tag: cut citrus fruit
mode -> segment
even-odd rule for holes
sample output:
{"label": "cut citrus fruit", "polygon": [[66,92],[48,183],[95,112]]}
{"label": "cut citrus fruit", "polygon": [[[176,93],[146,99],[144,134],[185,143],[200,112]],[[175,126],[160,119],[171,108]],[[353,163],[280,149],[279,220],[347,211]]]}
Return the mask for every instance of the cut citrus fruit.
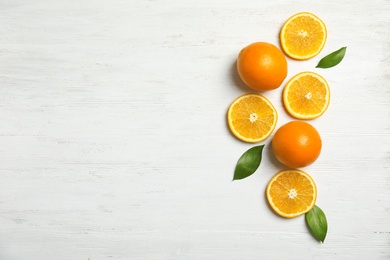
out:
{"label": "cut citrus fruit", "polygon": [[278,116],[277,112],[271,102],[263,96],[259,94],[245,94],[233,101],[228,110],[228,124],[231,131],[237,138],[243,141],[252,143],[257,142],[261,142],[271,135],[276,125]]}
{"label": "cut citrus fruit", "polygon": [[285,54],[294,59],[303,60],[309,59],[317,55],[323,48],[325,44],[327,36],[327,32],[326,27],[322,20],[316,16],[308,12],[302,12],[294,15],[285,22],[280,32],[280,41]]}
{"label": "cut citrus fruit", "polygon": [[283,170],[276,174],[270,181],[267,186],[266,195],[269,203],[273,210],[279,215],[286,218],[293,218],[308,212],[314,207],[317,196],[317,191],[315,183],[309,174],[299,170]]}
{"label": "cut citrus fruit", "polygon": [[302,72],[290,79],[286,85],[283,92],[283,102],[286,109],[293,117],[300,119],[312,119],[317,118],[323,114],[328,108],[330,100],[330,90],[328,84],[324,78],[318,74],[313,72]]}

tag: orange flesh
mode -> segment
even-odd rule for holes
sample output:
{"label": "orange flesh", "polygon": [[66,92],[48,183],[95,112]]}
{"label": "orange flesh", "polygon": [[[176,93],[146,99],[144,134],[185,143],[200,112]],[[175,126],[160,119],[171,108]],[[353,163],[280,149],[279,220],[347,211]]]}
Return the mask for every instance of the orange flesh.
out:
{"label": "orange flesh", "polygon": [[275,212],[284,217],[291,218],[301,215],[309,211],[315,204],[317,193],[315,183],[309,175],[301,171],[295,170],[285,170],[280,172],[272,178],[267,188],[267,198],[271,206],[275,211]]}
{"label": "orange flesh", "polygon": [[293,111],[299,111],[299,114],[306,115],[320,114],[322,111],[327,102],[327,92],[323,85],[324,85],[321,81],[314,77],[309,75],[300,78],[292,83],[289,88],[288,95],[288,100],[289,105]]}
{"label": "orange flesh", "polygon": [[302,16],[297,18],[286,26],[285,43],[289,52],[303,56],[311,55],[314,52],[322,47],[323,42],[323,38],[326,37],[319,22],[316,20],[308,16]]}
{"label": "orange flesh", "polygon": [[229,110],[229,123],[232,130],[235,135],[239,135],[238,138],[242,137],[248,139],[247,141],[253,140],[258,141],[267,138],[273,130],[276,124],[277,116],[276,112],[272,105],[268,102],[267,102],[257,95],[250,95],[234,103]]}

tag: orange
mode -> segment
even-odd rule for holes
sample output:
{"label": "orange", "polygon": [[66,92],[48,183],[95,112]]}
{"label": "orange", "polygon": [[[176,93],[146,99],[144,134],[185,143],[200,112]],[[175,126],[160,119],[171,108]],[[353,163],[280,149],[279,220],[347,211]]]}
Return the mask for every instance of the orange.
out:
{"label": "orange", "polygon": [[308,12],[302,12],[294,15],[287,20],[282,27],[280,33],[280,41],[283,51],[291,58],[299,60],[307,60],[317,55],[323,48],[325,44],[327,36],[327,32],[326,27],[323,21],[315,15]]}
{"label": "orange", "polygon": [[276,174],[270,181],[267,187],[266,192],[267,199],[272,209],[278,214],[283,217],[290,218],[296,217],[308,212],[314,207],[317,196],[317,189],[315,183],[309,174],[299,170],[283,170]]}
{"label": "orange", "polygon": [[260,94],[246,94],[239,97],[232,102],[228,110],[228,124],[231,131],[237,138],[243,141],[253,143],[262,141],[269,137],[273,131],[276,125],[278,117],[277,111],[269,100]]}
{"label": "orange", "polygon": [[330,90],[328,84],[324,78],[318,74],[313,72],[303,72],[294,76],[293,78],[289,80],[284,89],[283,94],[283,102],[286,109],[290,114],[292,116],[299,119],[312,119],[317,118],[323,114],[328,108],[330,100]]}
{"label": "orange", "polygon": [[276,132],[273,138],[272,143],[273,153],[278,160],[285,165],[291,168],[299,168],[307,166],[311,164],[319,157],[322,146],[322,141],[320,135],[314,127],[308,123],[300,121],[292,121],[280,127]]}
{"label": "orange", "polygon": [[237,68],[239,76],[246,85],[255,90],[260,91],[269,91],[278,88],[284,80],[287,74],[287,61],[282,51],[272,44],[264,42],[256,42],[247,46],[240,51],[237,61]]}

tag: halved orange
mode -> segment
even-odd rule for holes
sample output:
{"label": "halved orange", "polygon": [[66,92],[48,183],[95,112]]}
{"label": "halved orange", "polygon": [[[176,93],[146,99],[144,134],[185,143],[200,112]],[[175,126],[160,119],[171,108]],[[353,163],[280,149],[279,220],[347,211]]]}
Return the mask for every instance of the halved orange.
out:
{"label": "halved orange", "polygon": [[277,111],[269,100],[265,97],[259,94],[244,94],[232,102],[228,110],[227,118],[229,127],[232,133],[239,139],[246,142],[252,142],[250,143],[261,142],[271,135],[276,125],[278,117]]}
{"label": "halved orange", "polygon": [[273,210],[279,215],[286,218],[293,218],[306,213],[314,207],[317,196],[317,191],[315,183],[310,175],[300,170],[282,170],[273,177],[268,184],[266,194],[269,203]]}
{"label": "halved orange", "polygon": [[327,36],[327,32],[326,27],[323,21],[315,15],[308,12],[302,12],[294,15],[285,22],[280,32],[280,42],[285,53],[290,57],[294,59],[301,60],[309,59],[317,55],[323,48],[325,44]]}
{"label": "halved orange", "polygon": [[289,80],[284,89],[283,94],[283,102],[286,109],[293,117],[300,119],[312,119],[317,118],[323,114],[328,108],[330,101],[330,90],[327,81],[323,77],[316,73],[312,72],[301,72]]}

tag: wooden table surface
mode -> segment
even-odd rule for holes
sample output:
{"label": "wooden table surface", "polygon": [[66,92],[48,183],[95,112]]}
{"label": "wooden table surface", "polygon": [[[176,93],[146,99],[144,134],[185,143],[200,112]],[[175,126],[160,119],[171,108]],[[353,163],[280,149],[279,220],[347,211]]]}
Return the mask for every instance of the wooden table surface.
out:
{"label": "wooden table surface", "polygon": [[[390,259],[390,0],[330,1],[222,1],[137,0],[127,1],[49,1],[0,0],[0,260],[51,259],[222,259]],[[237,77],[235,62],[239,51],[251,42],[264,41],[278,45],[278,33],[285,20],[299,11],[309,11],[319,16],[327,25],[328,37],[323,52],[307,62],[288,59],[289,71],[286,80],[301,71],[315,71],[326,78],[331,88],[331,105],[323,116],[309,122],[317,128],[323,139],[322,155],[314,164],[303,169],[314,177],[318,188],[317,205],[323,209],[328,219],[329,230],[324,244],[319,243],[309,234],[304,218],[286,219],[276,216],[268,206],[265,197],[265,187],[272,176],[284,167],[274,159],[269,145],[272,137],[266,140],[262,163],[256,173],[245,180],[232,182],[234,167],[240,155],[254,145],[241,142],[231,135],[226,124],[226,112],[229,105],[239,95],[250,92]],[[337,66],[327,70],[315,68],[321,57],[347,45],[346,58]],[[281,103],[282,88],[265,93],[279,112],[278,127],[293,119],[286,114]]]}

